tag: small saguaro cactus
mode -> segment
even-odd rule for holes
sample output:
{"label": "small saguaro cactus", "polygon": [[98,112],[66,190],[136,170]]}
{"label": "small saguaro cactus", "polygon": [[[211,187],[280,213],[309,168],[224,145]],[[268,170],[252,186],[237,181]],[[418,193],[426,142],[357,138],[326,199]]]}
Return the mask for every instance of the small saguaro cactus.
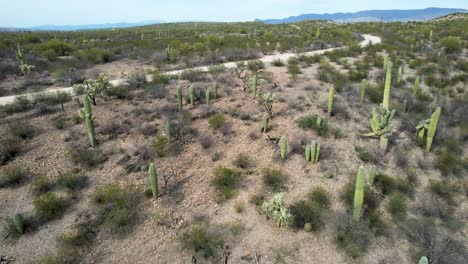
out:
{"label": "small saguaro cactus", "polygon": [[370,120],[370,124],[372,132],[364,134],[363,136],[370,137],[380,137],[380,148],[384,151],[386,151],[388,144],[388,140],[392,133],[392,127],[390,124],[390,122],[393,118],[395,114],[395,110],[389,111],[384,108],[382,103],[379,109],[380,114],[377,114],[377,110],[373,107],[373,115]]}
{"label": "small saguaro cactus", "polygon": [[433,32],[432,28],[429,35],[429,40],[432,41]]}
{"label": "small saguaro cactus", "polygon": [[216,82],[215,82],[213,86],[213,98],[215,98],[215,100],[218,96],[218,86]]}
{"label": "small saguaro cactus", "polygon": [[365,174],[364,167],[360,165],[358,172],[356,182],[354,199],[353,214],[353,219],[358,222],[361,216],[361,213],[364,200],[364,192],[365,178]]}
{"label": "small saguaro cactus", "polygon": [[416,96],[418,92],[419,88],[420,78],[421,77],[417,76],[414,83],[413,92],[414,96]]}
{"label": "small saguaro cactus", "polygon": [[329,91],[328,102],[328,113],[331,115],[333,111],[334,94],[334,87],[331,87]]}
{"label": "small saguaro cactus", "polygon": [[206,104],[209,105],[210,105],[210,92],[207,88],[206,93]]}
{"label": "small saguaro cactus", "polygon": [[315,163],[317,163],[319,159],[320,153],[320,144],[318,144],[314,139],[310,144],[306,146],[306,160]]}
{"label": "small saguaro cactus", "polygon": [[20,234],[23,234],[25,230],[24,218],[23,217],[20,213],[16,213],[13,218],[13,223],[17,232]]}
{"label": "small saguaro cactus", "polygon": [[281,159],[284,160],[286,159],[287,147],[287,140],[286,136],[282,136],[280,140],[280,151]]}
{"label": "small saguaro cactus", "polygon": [[401,65],[398,69],[397,76],[397,84],[399,85],[402,79],[402,67]]}
{"label": "small saguaro cactus", "polygon": [[387,64],[386,69],[386,75],[384,92],[383,99],[383,106],[388,112],[389,108],[390,93],[391,87],[392,63],[390,60]]}
{"label": "small saguaro cactus", "polygon": [[252,79],[252,93],[254,97],[257,97],[258,96],[257,85],[257,75],[255,74]]}
{"label": "small saguaro cactus", "polygon": [[180,85],[178,85],[177,88],[177,96],[178,106],[178,110],[181,111],[183,110],[182,97],[182,90]]}
{"label": "small saguaro cactus", "polygon": [[193,85],[190,85],[189,88],[189,101],[191,106],[193,107],[194,105],[194,96]]}
{"label": "small saguaro cactus", "polygon": [[265,114],[263,118],[263,123],[262,132],[265,133],[268,131],[268,124],[270,117],[268,114]]}
{"label": "small saguaro cactus", "polygon": [[319,38],[321,34],[320,32],[320,28],[319,26],[316,30],[315,37],[318,38]]}
{"label": "small saguaro cactus", "polygon": [[90,100],[88,95],[83,95],[83,104],[84,106],[79,112],[80,117],[85,119],[86,123],[87,130],[90,141],[91,146],[93,147],[96,145],[94,129],[94,122],[95,116],[92,115]]}
{"label": "small saguaro cactus", "polygon": [[149,171],[150,187],[154,198],[157,198],[158,196],[158,189],[157,174],[155,168],[154,163],[151,163],[149,167]]}
{"label": "small saguaro cactus", "polygon": [[369,172],[368,183],[371,187],[372,186],[374,182],[375,178],[377,174],[377,167],[374,165],[372,165]]}
{"label": "small saguaro cactus", "polygon": [[384,73],[387,69],[388,64],[389,60],[388,56],[386,54],[384,57],[383,68]]}
{"label": "small saguaro cactus", "polygon": [[364,79],[363,78],[360,90],[360,102],[362,103],[364,102],[367,86],[367,81],[368,80]]}
{"label": "small saguaro cactus", "polygon": [[439,120],[441,109],[439,106],[434,113],[432,115],[430,119],[425,120],[421,121],[419,125],[416,127],[418,135],[418,142],[421,146],[425,144],[425,151],[428,152],[430,151],[432,144],[436,131]]}
{"label": "small saguaro cactus", "polygon": [[[419,259],[418,264],[429,264],[429,261],[427,257],[423,256]],[[431,32],[432,34],[432,31]]]}

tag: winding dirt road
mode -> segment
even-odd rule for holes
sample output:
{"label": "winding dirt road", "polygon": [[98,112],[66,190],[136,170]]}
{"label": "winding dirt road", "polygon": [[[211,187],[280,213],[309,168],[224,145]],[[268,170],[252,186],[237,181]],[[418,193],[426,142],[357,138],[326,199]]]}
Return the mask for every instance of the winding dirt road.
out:
{"label": "winding dirt road", "polygon": [[[268,55],[258,59],[267,64],[279,59],[283,61],[287,61],[291,57],[297,56],[297,53],[284,53],[280,54]],[[380,37],[367,34],[362,34],[364,40],[360,44],[361,47],[364,47],[370,44],[374,44],[382,42]],[[72,87],[61,87],[57,88],[51,88],[44,91],[45,93],[49,93],[62,92],[72,93]],[[345,48],[343,47],[332,48],[312,51],[301,54],[309,56],[320,54],[338,49]],[[8,104],[13,103],[17,95],[8,96],[0,97],[0,105],[4,105]],[[119,85],[125,83],[127,79],[116,79],[109,82],[113,85]],[[165,74],[170,75],[178,75],[185,70],[177,70],[165,72]],[[227,68],[235,68],[237,62],[230,62],[222,64]],[[195,70],[208,71],[209,66],[202,66],[193,68]],[[27,93],[25,94],[21,94],[21,96],[25,96],[28,98],[32,98],[35,93]],[[151,79],[151,76],[147,76],[148,79]]]}

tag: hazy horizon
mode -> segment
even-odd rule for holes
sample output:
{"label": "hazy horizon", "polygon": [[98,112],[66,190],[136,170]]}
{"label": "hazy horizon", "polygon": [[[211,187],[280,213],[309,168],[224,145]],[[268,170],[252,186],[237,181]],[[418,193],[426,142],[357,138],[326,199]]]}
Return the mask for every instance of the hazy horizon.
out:
{"label": "hazy horizon", "polygon": [[236,1],[214,0],[189,1],[175,0],[168,2],[144,0],[127,1],[123,0],[117,0],[113,1],[105,0],[97,2],[89,0],[71,3],[58,0],[48,0],[42,1],[25,0],[14,2],[2,3],[2,10],[0,18],[0,27],[29,27],[45,25],[82,25],[116,23],[126,22],[131,23],[147,21],[179,22],[188,21],[214,21],[223,22],[252,21],[257,18],[263,19],[288,17],[311,13],[318,13],[355,12],[364,10],[385,9],[422,9],[430,7],[451,8],[461,8],[468,9],[468,1],[451,0],[447,1],[406,1],[398,0],[386,3],[375,1],[363,1],[351,2],[343,0],[327,1],[320,0],[312,2],[305,0],[258,0],[254,2],[243,0]]}

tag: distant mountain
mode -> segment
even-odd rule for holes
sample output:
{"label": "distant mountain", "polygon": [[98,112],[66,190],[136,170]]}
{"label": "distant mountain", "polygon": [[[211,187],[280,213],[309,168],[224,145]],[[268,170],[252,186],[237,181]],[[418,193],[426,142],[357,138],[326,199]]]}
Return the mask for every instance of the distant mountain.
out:
{"label": "distant mountain", "polygon": [[294,16],[282,19],[264,19],[266,20],[257,19],[254,21],[263,22],[269,24],[293,23],[305,20],[331,20],[344,23],[351,22],[371,22],[382,21],[386,22],[405,21],[424,21],[447,15],[453,13],[464,13],[468,12],[468,9],[438,8],[427,8],[425,9],[403,10],[368,10],[351,13],[315,14],[303,14],[298,16]]}
{"label": "distant mountain", "polygon": [[164,21],[158,20],[151,20],[149,21],[134,22],[130,23],[128,22],[112,23],[98,24],[76,25],[45,25],[37,26],[22,28],[8,28],[9,31],[14,30],[21,31],[25,30],[40,31],[68,31],[89,30],[104,29],[121,28],[125,28],[142,26],[161,23]]}

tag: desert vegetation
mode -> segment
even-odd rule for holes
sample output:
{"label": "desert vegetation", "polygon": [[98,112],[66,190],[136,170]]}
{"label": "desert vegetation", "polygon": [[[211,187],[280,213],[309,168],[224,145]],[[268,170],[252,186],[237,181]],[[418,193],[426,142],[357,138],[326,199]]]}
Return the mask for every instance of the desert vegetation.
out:
{"label": "desert vegetation", "polygon": [[[326,21],[308,21],[291,24],[271,25],[260,23],[174,23],[124,29],[75,32],[8,32],[0,33],[0,94],[5,95],[37,91],[31,96],[16,96],[14,102],[0,106],[0,195],[2,247],[0,257],[20,263],[255,263],[419,263],[466,263],[468,252],[466,235],[468,180],[467,58],[468,38],[465,18],[424,22],[339,24]],[[100,70],[114,63],[136,63],[150,67],[121,75]],[[264,55],[294,52],[293,58],[265,63],[258,59]],[[381,37],[382,42],[359,46],[363,33]],[[46,92],[42,89],[53,85],[73,87],[63,92]],[[306,56],[303,52],[341,46],[320,55]],[[229,61],[237,62],[232,69],[217,64]],[[201,65],[212,65],[205,71],[190,68]],[[179,74],[163,74],[175,69],[185,69]],[[126,77],[126,82],[114,82],[121,77]]]}

